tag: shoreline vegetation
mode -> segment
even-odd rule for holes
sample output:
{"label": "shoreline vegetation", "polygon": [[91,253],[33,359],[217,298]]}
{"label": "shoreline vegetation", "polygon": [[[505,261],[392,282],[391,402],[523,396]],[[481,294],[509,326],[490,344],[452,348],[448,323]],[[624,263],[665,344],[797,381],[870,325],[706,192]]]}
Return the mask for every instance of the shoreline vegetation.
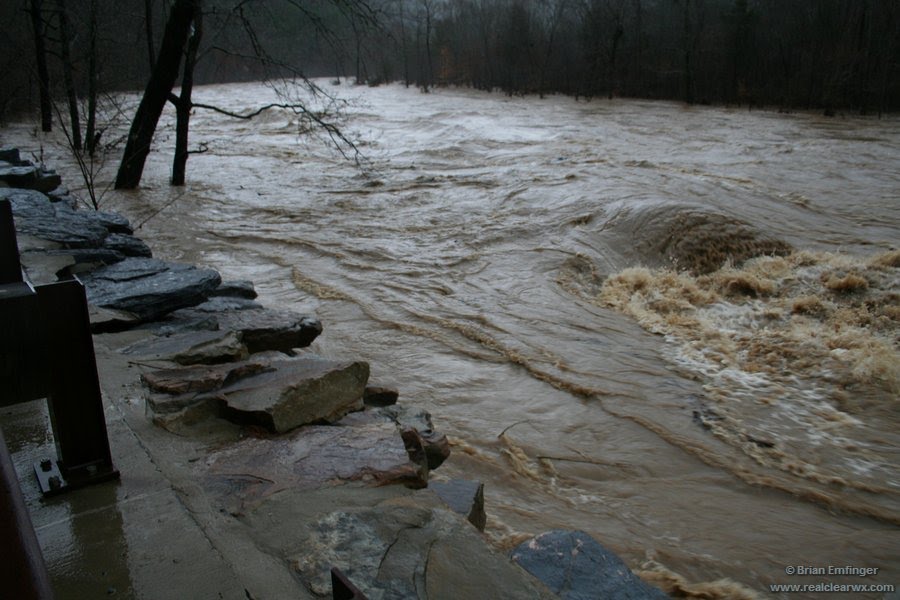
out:
{"label": "shoreline vegetation", "polygon": [[[439,86],[458,86],[519,95],[563,94],[579,98],[623,98],[680,100],[689,103],[820,111],[830,116],[842,112],[878,115],[900,111],[900,10],[894,2],[739,0],[620,0],[483,2],[416,0],[350,1],[300,9],[293,2],[276,3],[263,10],[241,11],[240,3],[180,0],[173,5],[197,11],[191,38],[183,43],[191,49],[190,80],[180,84],[189,104],[191,85],[300,78],[348,78],[367,86],[397,81],[426,91]],[[91,120],[98,100],[122,90],[143,90],[164,47],[161,37],[169,16],[148,0],[142,18],[135,18],[127,6],[105,6],[100,12],[94,0],[71,0],[61,8],[39,0],[29,0],[27,11],[8,3],[0,12],[10,34],[0,42],[0,56],[19,58],[0,62],[5,85],[0,94],[0,120],[41,105],[45,131],[53,120],[88,118],[84,144],[90,149],[103,130]],[[64,40],[47,34],[58,30],[66,34]],[[52,98],[61,99],[54,114]]]}

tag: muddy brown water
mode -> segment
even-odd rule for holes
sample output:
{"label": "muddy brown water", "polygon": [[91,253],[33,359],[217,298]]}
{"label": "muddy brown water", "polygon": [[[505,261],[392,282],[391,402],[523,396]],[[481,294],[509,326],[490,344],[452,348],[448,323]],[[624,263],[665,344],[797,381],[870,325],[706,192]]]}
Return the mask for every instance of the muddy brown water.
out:
{"label": "muddy brown water", "polygon": [[[558,527],[584,529],[652,577],[695,584],[729,578],[750,592],[768,595],[769,583],[900,583],[900,486],[897,425],[898,265],[866,272],[871,257],[888,253],[900,243],[900,119],[827,118],[626,100],[583,103],[567,98],[510,98],[457,89],[425,94],[398,86],[372,88],[334,88],[349,101],[347,127],[358,139],[366,160],[362,170],[298,133],[294,115],[274,110],[249,123],[198,111],[193,120],[192,139],[210,150],[190,157],[187,187],[175,190],[166,185],[173,134],[170,116],[163,122],[140,191],[106,194],[104,204],[140,222],[159,210],[138,232],[162,258],[208,264],[230,279],[253,279],[265,304],[318,314],[326,329],[313,348],[325,355],[369,360],[375,381],[399,387],[402,401],[425,406],[454,443],[454,457],[433,476],[485,480],[489,536],[506,549],[527,534]],[[809,289],[831,307],[878,294],[880,327],[859,324],[885,359],[862,403],[850,402],[858,389],[838,378],[821,377],[816,362],[782,352],[777,368],[750,369],[740,358],[767,323],[765,297],[731,301],[722,294],[704,304],[704,323],[728,338],[718,358],[695,327],[669,328],[600,297],[607,277],[634,266],[683,268],[694,258],[709,273],[710,247],[736,240],[737,259],[757,242],[766,253],[818,252],[838,277],[856,271],[871,280],[859,297],[837,297],[833,289]],[[4,142],[43,153],[77,191],[77,175],[51,137],[39,140],[22,124],[6,129]],[[201,87],[196,96],[234,111],[248,110],[270,97],[261,85]],[[869,577],[789,576],[784,569],[795,565],[872,567],[880,571]],[[798,281],[824,281],[826,266],[772,274],[773,298]],[[819,339],[833,321],[801,322],[809,339]],[[776,321],[795,324],[803,311],[782,307]],[[744,594],[721,582],[707,587],[725,597]],[[665,288],[655,288],[649,305],[672,300]],[[834,347],[834,361],[855,349]]]}

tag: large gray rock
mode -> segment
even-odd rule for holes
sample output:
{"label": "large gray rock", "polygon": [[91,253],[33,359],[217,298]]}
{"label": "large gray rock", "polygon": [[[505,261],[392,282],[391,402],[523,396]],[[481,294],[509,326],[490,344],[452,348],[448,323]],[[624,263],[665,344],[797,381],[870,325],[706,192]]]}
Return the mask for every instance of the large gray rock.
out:
{"label": "large gray rock", "polygon": [[215,365],[199,365],[180,368],[160,369],[142,374],[141,379],[152,391],[165,394],[176,395],[214,391],[234,382],[260,373],[274,369],[267,360],[252,359],[244,361]]}
{"label": "large gray rock", "polygon": [[338,425],[351,426],[361,423],[377,421],[385,421],[394,423],[400,430],[411,429],[416,430],[421,437],[424,450],[427,456],[428,464],[430,469],[436,469],[449,457],[451,450],[446,435],[435,431],[430,413],[420,407],[410,406],[391,405],[382,407],[367,407],[365,411],[350,414],[340,421]]}
{"label": "large gray rock", "polygon": [[133,229],[127,218],[117,213],[97,211],[94,217],[111,233],[115,233],[129,235],[133,235]]}
{"label": "large gray rock", "polygon": [[92,268],[114,264],[123,260],[127,257],[121,253],[107,248],[73,248],[64,250],[49,250],[45,253],[52,255],[62,255],[71,257],[76,265],[83,265]]}
{"label": "large gray rock", "polygon": [[52,191],[60,185],[61,179],[59,175],[52,171],[46,170],[19,160],[17,165],[4,162],[0,162],[0,180],[13,187],[37,190],[43,192]]}
{"label": "large gray rock", "polygon": [[118,233],[110,233],[103,242],[103,248],[117,252],[125,256],[132,257],[139,257],[152,258],[152,252],[148,245],[140,239],[128,234]]}
{"label": "large gray rock", "polygon": [[202,475],[231,502],[237,498],[243,505],[252,504],[281,489],[312,489],[343,482],[357,482],[379,485],[400,484],[417,489],[427,486],[421,465],[412,462],[396,429],[386,424],[371,424],[355,428],[342,428],[316,425],[299,428],[286,435],[260,438],[246,438],[224,449],[212,452],[202,466]]}
{"label": "large gray rock", "polygon": [[5,146],[0,149],[0,161],[1,161],[13,164],[17,164],[21,161],[19,148],[15,147],[9,146]]}
{"label": "large gray rock", "polygon": [[105,333],[121,332],[132,328],[140,322],[138,318],[133,314],[118,310],[101,308],[93,305],[89,305],[89,316],[91,332],[96,334]]}
{"label": "large gray rock", "polygon": [[172,314],[167,321],[167,325],[184,324],[207,320],[212,316],[221,329],[229,329],[240,332],[246,345],[251,353],[273,350],[288,352],[294,349],[309,346],[322,330],[321,322],[314,317],[302,315],[288,311],[267,309],[249,299],[233,297],[217,297],[190,309],[180,310]]}
{"label": "large gray rock", "polygon": [[330,595],[329,568],[336,566],[371,600],[416,598],[432,600],[457,600],[463,598],[501,598],[508,600],[554,598],[549,592],[502,556],[490,549],[477,531],[457,515],[441,506],[436,499],[431,504],[424,502],[426,489],[412,497],[389,500],[367,510],[333,512],[297,532],[297,547],[291,558],[292,565],[314,594],[324,596]]}
{"label": "large gray rock", "polygon": [[605,548],[586,533],[578,531],[554,530],[537,536],[515,548],[511,554],[511,559],[545,584],[548,588],[564,600],[593,600],[600,598],[607,600],[665,600],[669,597],[657,588],[646,583],[637,577],[617,555]]}
{"label": "large gray rock", "polygon": [[351,411],[362,409],[363,391],[370,372],[368,364],[360,361],[339,362],[306,355],[292,360],[271,361],[271,370],[238,381],[219,390],[216,394],[223,404],[223,414],[228,418],[239,423],[257,425],[274,432],[286,432],[301,425],[323,421],[328,422],[336,421]]}
{"label": "large gray rock", "polygon": [[122,353],[158,360],[167,360],[183,365],[205,365],[226,363],[247,358],[248,354],[246,346],[242,343],[240,334],[229,330],[223,331],[214,330],[179,333],[169,336],[156,336],[136,343],[124,349]]}
{"label": "large gray rock", "polygon": [[108,234],[108,229],[96,217],[92,211],[76,211],[65,203],[51,203],[45,195],[36,191],[12,188],[0,189],[0,198],[6,198],[10,201],[17,231],[35,236],[41,239],[59,243],[68,248],[99,248]]}
{"label": "large gray rock", "polygon": [[220,284],[221,279],[217,271],[176,263],[170,263],[148,258],[128,258],[118,263],[98,269],[84,276],[82,280],[85,285],[89,302],[98,306],[131,312],[145,321],[153,320],[180,308],[196,305],[206,299],[207,295]]}

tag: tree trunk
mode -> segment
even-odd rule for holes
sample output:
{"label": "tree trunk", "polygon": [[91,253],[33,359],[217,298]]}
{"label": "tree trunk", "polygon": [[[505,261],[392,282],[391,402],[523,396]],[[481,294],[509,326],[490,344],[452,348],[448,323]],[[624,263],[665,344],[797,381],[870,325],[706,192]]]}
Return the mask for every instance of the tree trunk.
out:
{"label": "tree trunk", "polygon": [[202,36],[202,11],[197,10],[193,23],[193,28],[185,56],[184,71],[182,79],[180,96],[176,105],[177,120],[176,131],[176,145],[172,173],[171,184],[177,186],[185,185],[186,164],[189,154],[188,147],[188,139],[190,114],[193,107],[192,102],[193,73],[196,62],[198,49]]}
{"label": "tree trunk", "polygon": [[157,60],[134,119],[128,136],[122,161],[119,167],[115,184],[115,189],[134,189],[139,185],[156,126],[176,80],[184,48],[190,32],[190,26],[200,8],[201,0],[176,0],[170,12]]}
{"label": "tree trunk", "polygon": [[42,0],[30,0],[29,10],[35,37],[36,60],[38,75],[42,132],[48,132],[52,131],[52,107],[50,97],[50,89],[49,75],[46,58],[44,25],[41,13]]}
{"label": "tree trunk", "polygon": [[399,0],[399,18],[401,41],[401,47],[403,56],[404,74],[404,85],[408,88],[410,84],[409,63],[407,44],[407,40],[405,28],[405,19],[403,10],[404,0]]}
{"label": "tree trunk", "polygon": [[155,62],[155,55],[153,33],[153,19],[152,0],[145,0],[144,4],[145,14],[145,27],[148,49],[149,63],[151,70],[154,66]]}
{"label": "tree trunk", "polygon": [[97,0],[91,0],[89,10],[89,54],[88,77],[88,110],[86,130],[86,147],[90,156],[94,156],[100,137],[95,133],[96,125],[97,99],[98,92],[97,87],[98,80],[97,63]]}
{"label": "tree trunk", "polygon": [[693,78],[692,53],[694,40],[691,22],[690,7],[691,0],[685,0],[683,12],[684,39],[683,60],[684,72],[683,72],[685,92],[685,102],[692,105],[694,101],[693,90]]}
{"label": "tree trunk", "polygon": [[65,0],[57,0],[59,14],[60,36],[60,54],[62,62],[64,82],[69,110],[72,146],[75,151],[80,151],[82,147],[78,101],[73,78],[73,67],[70,52],[70,41],[68,15]]}

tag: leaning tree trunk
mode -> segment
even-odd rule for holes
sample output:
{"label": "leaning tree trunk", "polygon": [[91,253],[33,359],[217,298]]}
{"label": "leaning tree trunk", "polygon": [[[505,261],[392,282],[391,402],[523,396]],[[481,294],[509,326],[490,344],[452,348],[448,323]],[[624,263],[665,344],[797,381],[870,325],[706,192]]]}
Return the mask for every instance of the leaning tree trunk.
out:
{"label": "leaning tree trunk", "polygon": [[52,107],[50,97],[49,73],[46,58],[44,23],[41,14],[41,0],[30,0],[29,11],[35,38],[36,60],[39,84],[39,91],[42,131],[47,132],[52,131]]}
{"label": "leaning tree trunk", "polygon": [[172,173],[171,184],[177,186],[184,185],[185,181],[186,163],[189,155],[188,146],[188,139],[190,115],[193,106],[192,102],[193,72],[202,35],[202,13],[198,10],[193,21],[193,30],[189,40],[185,56],[184,71],[182,79],[180,96],[176,105],[177,122],[176,127],[176,145]]}
{"label": "leaning tree trunk", "polygon": [[151,76],[133,121],[127,140],[122,161],[119,167],[115,184],[115,189],[133,189],[139,185],[156,126],[176,80],[182,55],[190,32],[191,24],[200,8],[201,0],[176,0],[170,11],[158,56]]}

